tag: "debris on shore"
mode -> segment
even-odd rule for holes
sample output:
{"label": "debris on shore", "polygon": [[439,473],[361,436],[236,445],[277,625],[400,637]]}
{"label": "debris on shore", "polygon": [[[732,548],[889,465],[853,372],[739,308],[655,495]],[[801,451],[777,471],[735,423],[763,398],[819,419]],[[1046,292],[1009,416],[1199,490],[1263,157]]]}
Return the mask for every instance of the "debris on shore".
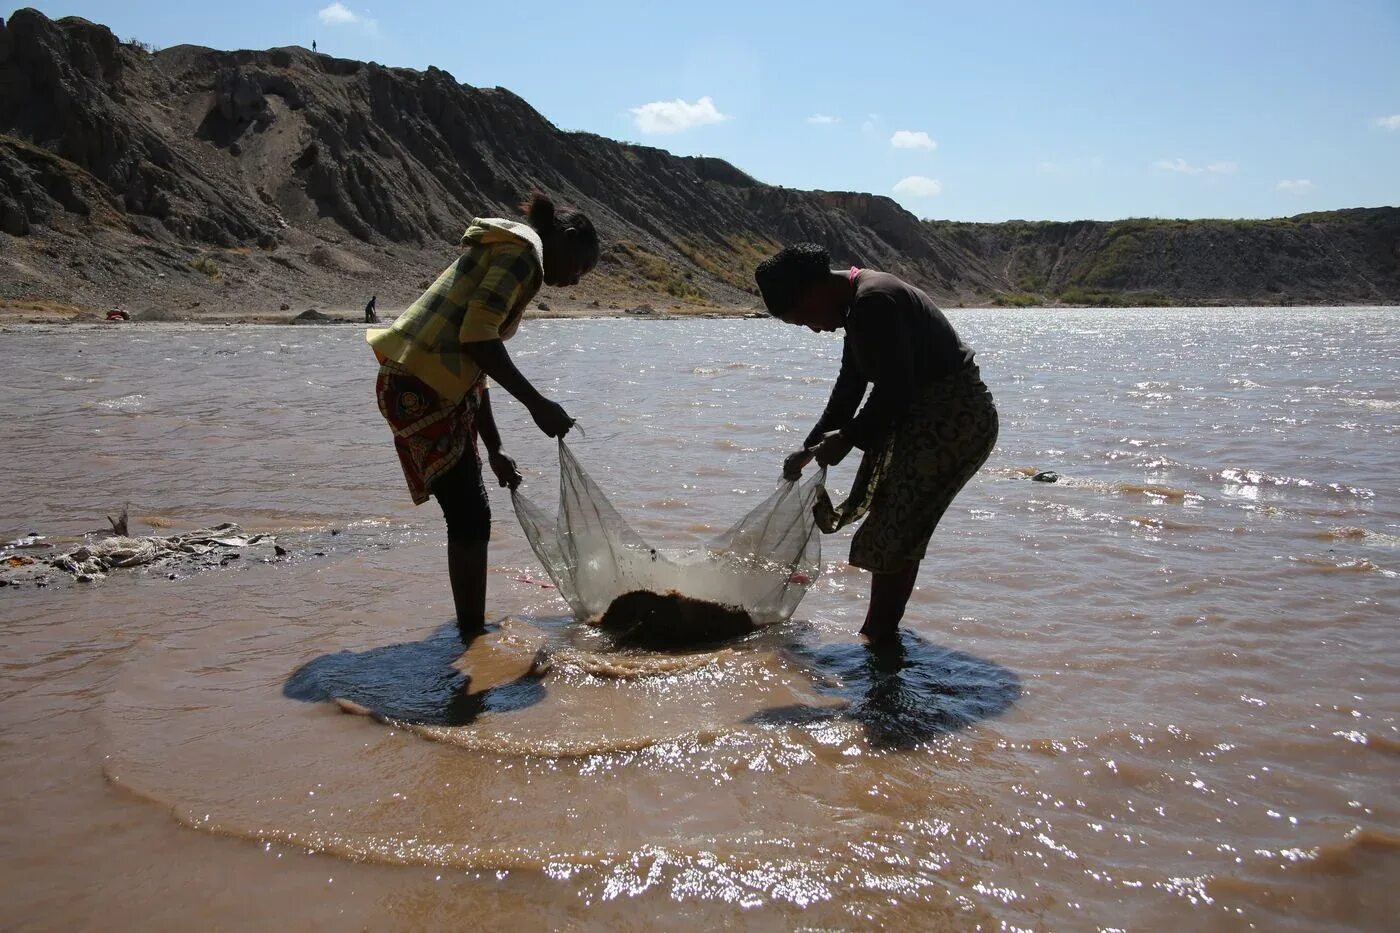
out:
{"label": "debris on shore", "polygon": [[78,582],[96,582],[114,571],[143,567],[158,569],[173,575],[180,570],[195,570],[213,566],[225,566],[251,552],[271,559],[284,556],[288,553],[277,544],[274,535],[245,533],[237,524],[229,522],[170,536],[129,536],[126,532],[126,509],[119,520],[109,519],[115,533],[100,540],[82,544],[54,557],[37,557],[17,552],[41,547],[40,536],[31,535],[0,547],[0,586],[48,585],[56,574],[62,574]]}

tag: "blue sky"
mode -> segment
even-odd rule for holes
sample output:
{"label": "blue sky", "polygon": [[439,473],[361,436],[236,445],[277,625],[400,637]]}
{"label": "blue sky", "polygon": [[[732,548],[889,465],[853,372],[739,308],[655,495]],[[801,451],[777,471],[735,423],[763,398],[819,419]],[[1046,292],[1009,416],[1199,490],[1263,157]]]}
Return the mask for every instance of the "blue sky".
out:
{"label": "blue sky", "polygon": [[418,68],[436,64],[470,85],[502,85],[521,95],[558,126],[729,160],[763,181],[792,187],[868,191],[892,196],[919,216],[966,220],[1276,216],[1331,208],[1400,204],[1400,0],[1229,0],[904,3],[620,2],[493,4],[458,0],[310,0],[34,2],[48,16],[80,15],[161,47],[182,43],[241,49],[317,42],[329,54]]}

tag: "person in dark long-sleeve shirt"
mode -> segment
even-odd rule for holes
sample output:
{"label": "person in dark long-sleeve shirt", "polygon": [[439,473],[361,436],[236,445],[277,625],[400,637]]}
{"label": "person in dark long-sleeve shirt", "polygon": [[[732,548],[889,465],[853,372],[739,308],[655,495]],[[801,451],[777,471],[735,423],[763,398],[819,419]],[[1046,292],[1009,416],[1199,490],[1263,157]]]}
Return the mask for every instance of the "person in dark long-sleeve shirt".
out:
{"label": "person in dark long-sleeve shirt", "polygon": [[[804,446],[813,448],[829,430],[840,430],[856,447],[867,450],[883,441],[896,418],[925,386],[958,373],[973,361],[973,352],[961,340],[940,310],[921,292],[893,275],[867,269],[843,273],[854,288],[843,322],[845,337],[840,371],[828,405]],[[856,416],[856,410],[871,383],[874,387],[864,408]]]}
{"label": "person in dark long-sleeve shirt", "polygon": [[999,429],[995,406],[974,362],[974,354],[926,294],[893,275],[866,269],[832,270],[826,250],[812,243],[788,247],[759,266],[755,276],[769,312],[779,319],[821,332],[845,329],[841,368],[826,407],[801,449],[787,457],[783,474],[793,480],[813,458],[823,467],[840,463],[854,447],[865,453],[848,501],[835,507],[823,493],[818,499],[817,520],[828,533],[869,515],[852,540],[851,563],[873,572],[870,603],[862,632],[873,644],[894,640],[931,535],[952,500],[990,455]]}

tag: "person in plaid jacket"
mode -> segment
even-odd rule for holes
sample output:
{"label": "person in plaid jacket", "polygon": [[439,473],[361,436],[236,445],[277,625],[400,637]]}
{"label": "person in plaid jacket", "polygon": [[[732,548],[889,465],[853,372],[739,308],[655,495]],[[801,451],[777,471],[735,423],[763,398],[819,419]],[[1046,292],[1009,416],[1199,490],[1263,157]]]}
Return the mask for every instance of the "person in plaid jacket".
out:
{"label": "person in plaid jacket", "polygon": [[574,423],[562,406],[541,394],[515,367],[504,345],[517,331],[525,309],[542,285],[573,286],[597,264],[600,244],[592,222],[579,211],[562,212],[538,190],[521,206],[528,223],[494,218],[474,218],[462,239],[463,253],[389,328],[368,330],[367,339],[378,360],[377,396],[380,410],[391,427],[407,485],[415,505],[436,497],[445,517],[448,541],[448,566],[458,626],[465,642],[484,630],[487,554],[491,517],[476,440],[483,439],[489,464],[500,485],[514,489],[522,479],[513,459],[503,452],[486,385],[488,376],[524,405],[540,429],[550,437],[563,437]]}

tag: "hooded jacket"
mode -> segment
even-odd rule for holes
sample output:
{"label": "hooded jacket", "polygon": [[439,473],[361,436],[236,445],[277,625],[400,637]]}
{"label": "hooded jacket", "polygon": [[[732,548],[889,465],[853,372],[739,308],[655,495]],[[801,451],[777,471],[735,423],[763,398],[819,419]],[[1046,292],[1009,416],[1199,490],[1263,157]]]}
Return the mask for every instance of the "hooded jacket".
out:
{"label": "hooded jacket", "polygon": [[482,371],[463,349],[464,344],[512,337],[529,302],[539,292],[543,279],[543,246],[539,235],[526,224],[495,218],[475,218],[462,237],[463,254],[388,328],[368,330],[367,340],[381,363],[395,364],[430,386],[455,405],[482,379]]}

